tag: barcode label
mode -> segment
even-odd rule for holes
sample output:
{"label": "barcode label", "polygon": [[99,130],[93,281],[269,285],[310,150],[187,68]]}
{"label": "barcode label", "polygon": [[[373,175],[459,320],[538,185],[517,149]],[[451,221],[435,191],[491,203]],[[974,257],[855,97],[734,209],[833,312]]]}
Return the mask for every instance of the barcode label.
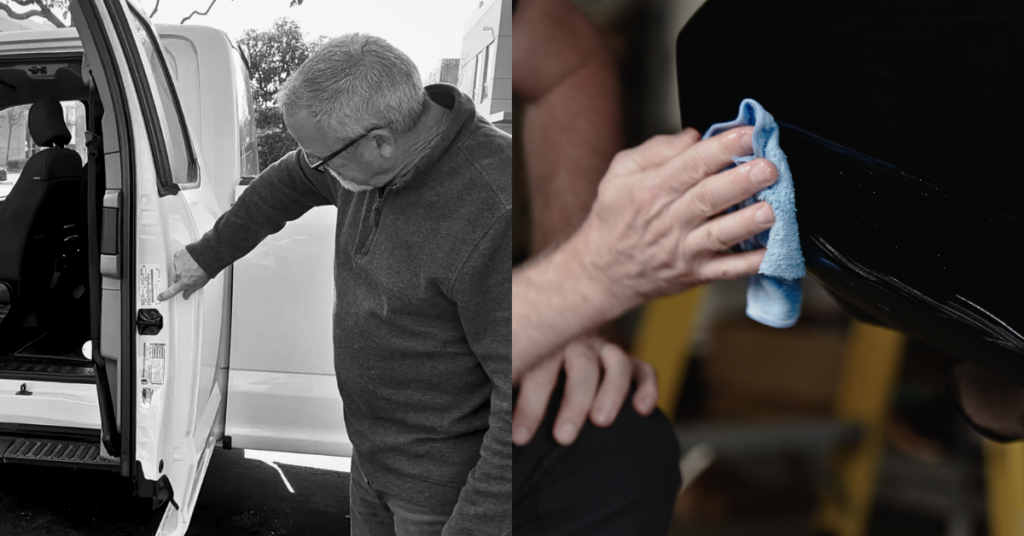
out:
{"label": "barcode label", "polygon": [[143,385],[163,385],[165,381],[166,349],[166,343],[147,343],[144,343],[144,359],[142,375],[142,381]]}

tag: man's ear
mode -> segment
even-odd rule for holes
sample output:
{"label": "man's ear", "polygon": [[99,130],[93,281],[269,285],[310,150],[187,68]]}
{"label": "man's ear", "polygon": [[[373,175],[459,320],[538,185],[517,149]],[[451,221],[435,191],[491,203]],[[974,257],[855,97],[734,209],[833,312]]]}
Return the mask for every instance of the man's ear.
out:
{"label": "man's ear", "polygon": [[384,159],[390,158],[393,154],[395,150],[395,140],[391,133],[384,130],[373,131],[370,137],[378,154]]}

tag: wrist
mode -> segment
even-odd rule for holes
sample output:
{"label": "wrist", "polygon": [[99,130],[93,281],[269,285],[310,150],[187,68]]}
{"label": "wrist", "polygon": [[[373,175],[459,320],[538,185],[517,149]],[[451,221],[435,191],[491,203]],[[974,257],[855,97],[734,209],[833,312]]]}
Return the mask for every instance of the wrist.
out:
{"label": "wrist", "polygon": [[642,298],[634,294],[625,283],[614,275],[620,271],[615,269],[616,261],[615,254],[593,237],[592,228],[585,223],[565,244],[554,253],[560,257],[556,260],[565,267],[561,271],[566,274],[564,282],[566,289],[585,303],[583,307],[591,317],[594,326],[601,325],[616,318],[641,302]]}

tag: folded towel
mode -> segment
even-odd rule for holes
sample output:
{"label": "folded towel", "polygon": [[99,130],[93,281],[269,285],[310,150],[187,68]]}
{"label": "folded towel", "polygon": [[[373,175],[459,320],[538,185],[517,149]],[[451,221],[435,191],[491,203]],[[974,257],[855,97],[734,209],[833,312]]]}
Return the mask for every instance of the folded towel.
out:
{"label": "folded towel", "polygon": [[766,247],[766,254],[759,268],[759,273],[749,277],[746,314],[752,319],[771,327],[784,328],[794,325],[800,316],[802,296],[801,280],[806,274],[799,239],[796,215],[794,188],[786,157],[779,144],[779,128],[773,118],[759,103],[752,99],[744,99],[740,105],[739,116],[733,121],[712,125],[705,134],[704,139],[738,126],[753,125],[753,155],[732,158],[736,165],[758,158],[766,158],[774,164],[778,171],[777,182],[729,210],[734,211],[760,201],[767,201],[774,211],[776,222],[772,228],[740,244],[741,249],[745,251]]}

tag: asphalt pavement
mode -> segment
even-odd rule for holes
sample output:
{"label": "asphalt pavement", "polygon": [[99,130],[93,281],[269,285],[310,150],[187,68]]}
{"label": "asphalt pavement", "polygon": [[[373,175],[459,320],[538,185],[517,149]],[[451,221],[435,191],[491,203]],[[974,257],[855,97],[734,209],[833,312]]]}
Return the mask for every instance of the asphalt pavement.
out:
{"label": "asphalt pavement", "polygon": [[[310,535],[347,536],[349,532],[347,519],[349,476],[348,472],[298,465],[249,456],[242,449],[226,450],[217,449],[212,457],[187,536],[257,536]],[[149,536],[155,533],[163,511],[153,512],[150,501],[132,496],[130,481],[115,474],[48,467],[0,464],[0,536]]]}

